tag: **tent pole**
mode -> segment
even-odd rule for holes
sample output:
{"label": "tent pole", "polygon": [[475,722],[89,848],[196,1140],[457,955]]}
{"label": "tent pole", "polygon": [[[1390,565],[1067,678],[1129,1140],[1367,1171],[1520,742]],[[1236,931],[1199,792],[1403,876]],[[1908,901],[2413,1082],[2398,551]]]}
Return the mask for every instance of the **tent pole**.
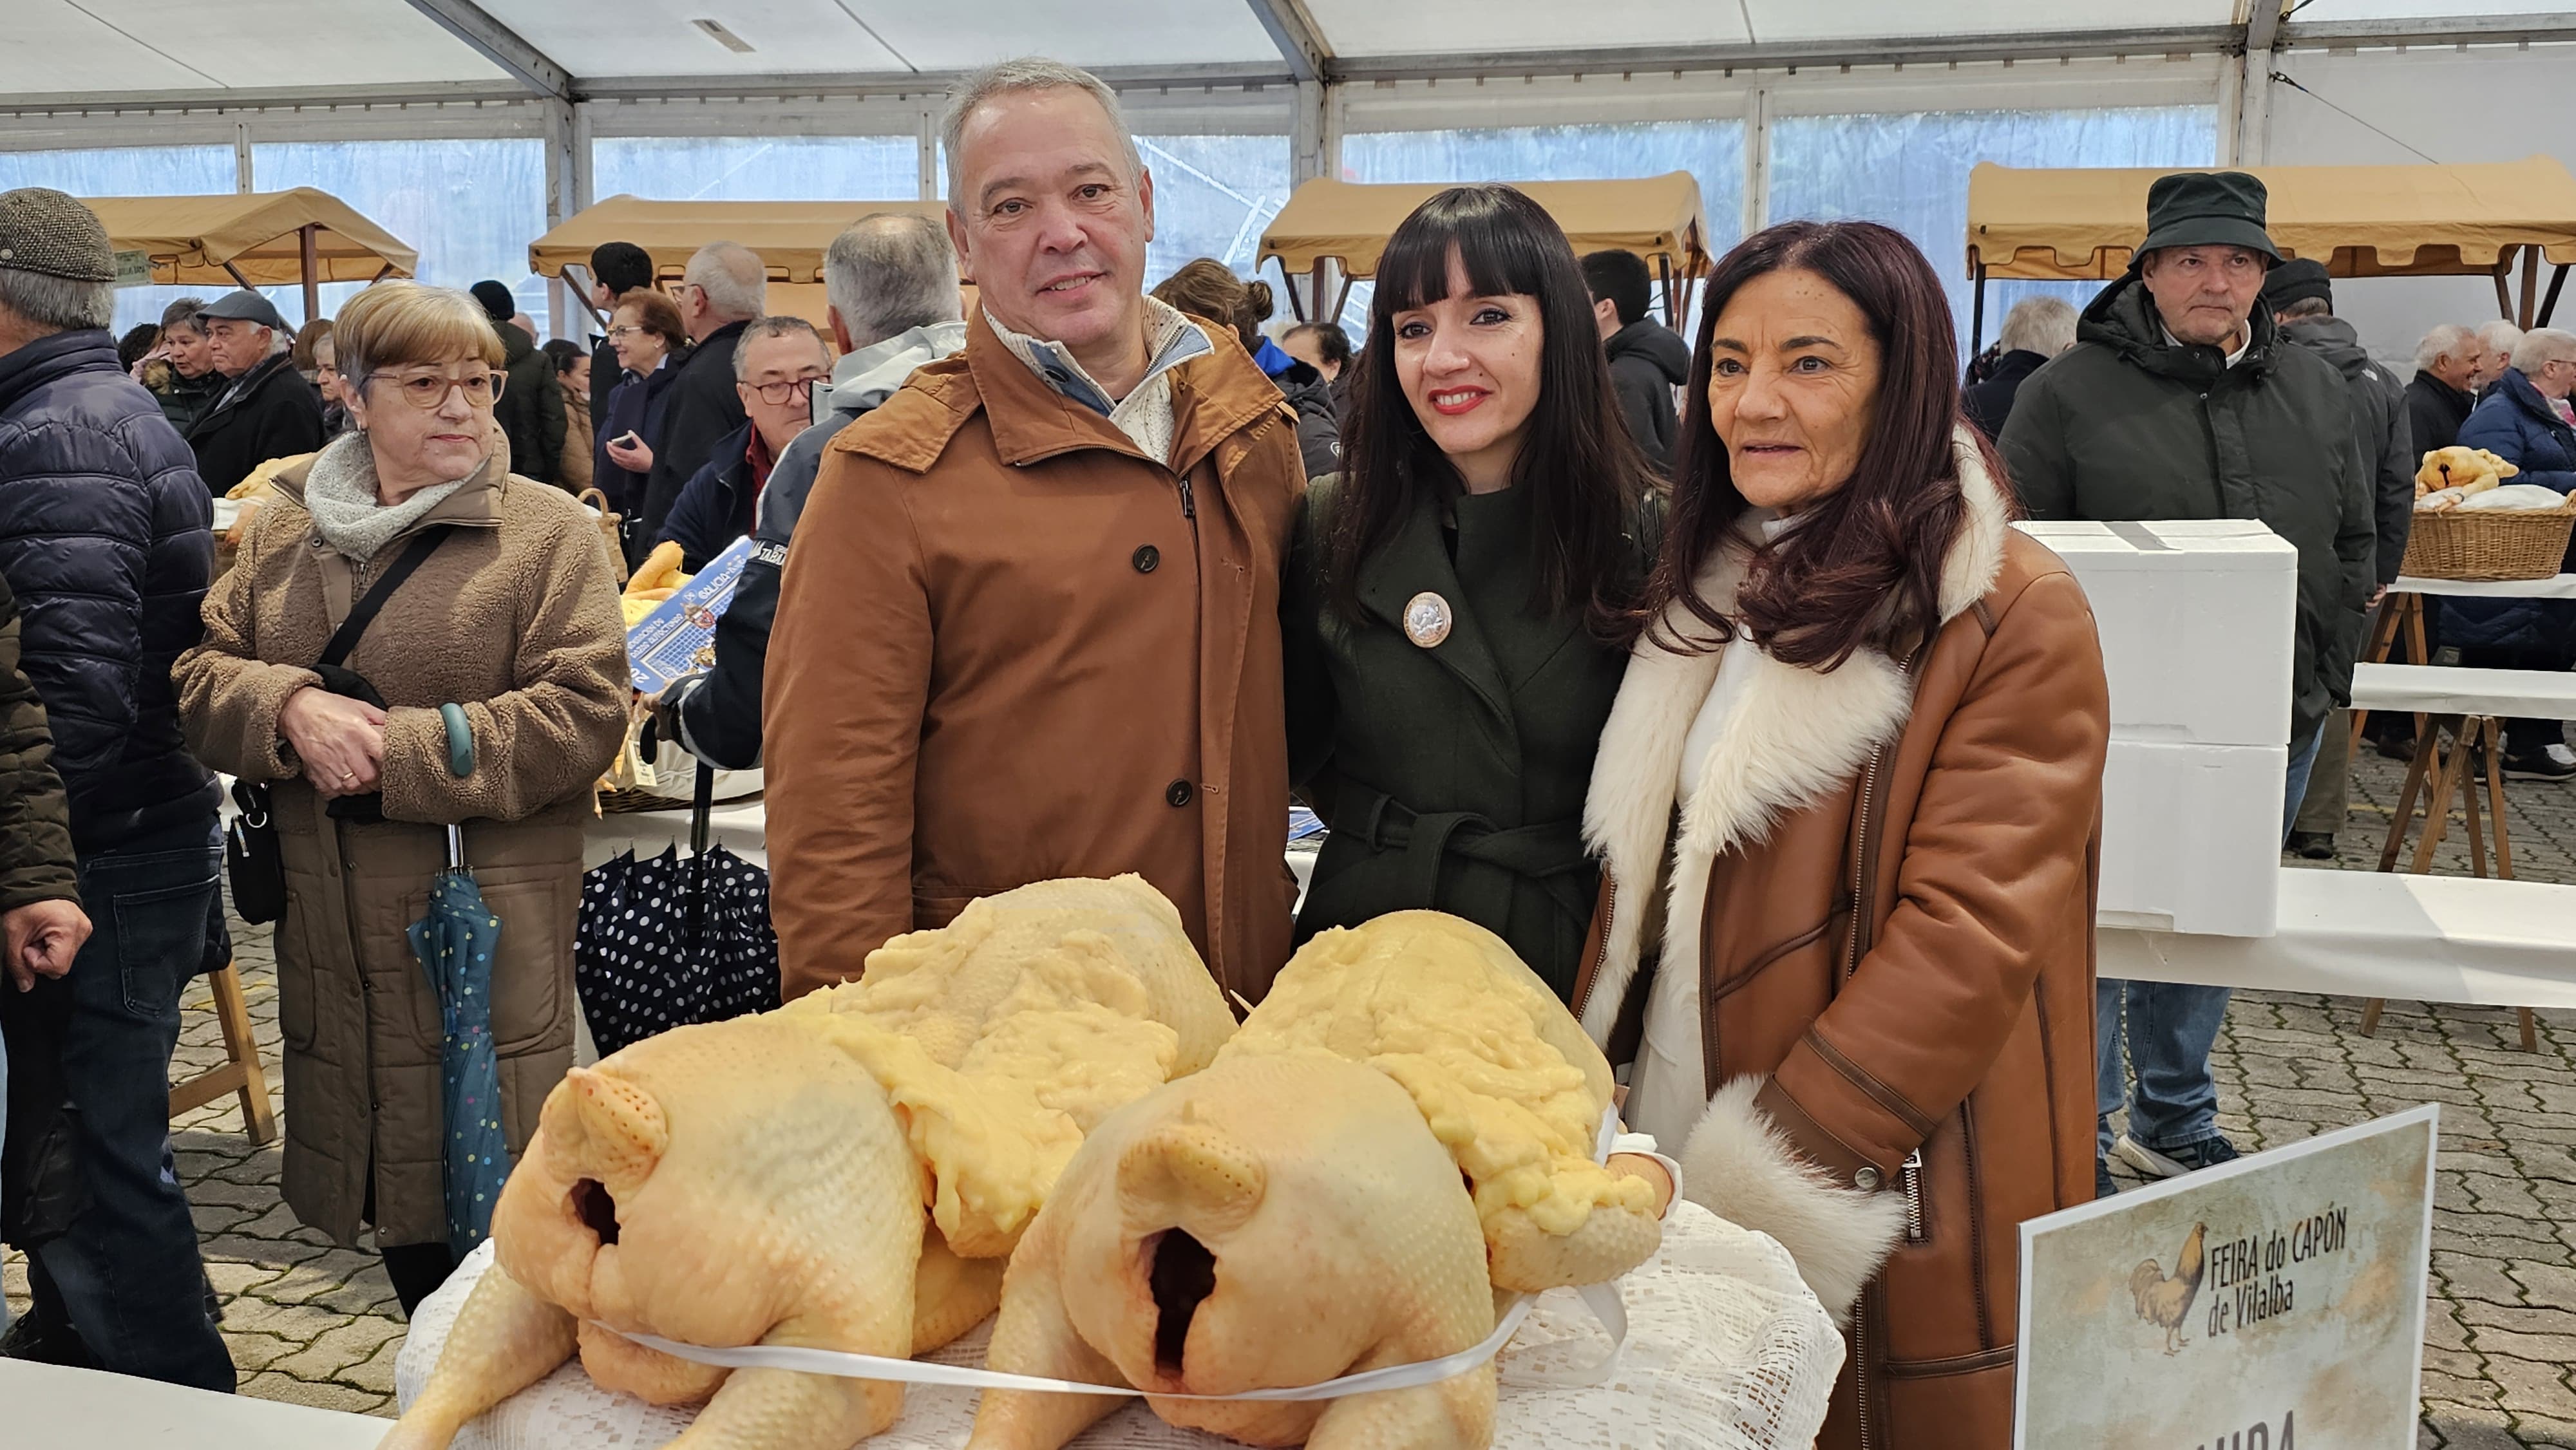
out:
{"label": "tent pole", "polygon": [[2518,325],[2527,330],[2536,325],[2533,320],[2535,312],[2538,287],[2538,269],[2541,249],[2536,245],[2524,245],[2523,250],[2523,266],[2521,282],[2521,299]]}
{"label": "tent pole", "polygon": [[1657,269],[1663,294],[1667,326],[1678,333],[1681,323],[1679,316],[1670,254],[1660,253],[1656,257]]}
{"label": "tent pole", "polygon": [[369,284],[382,281],[392,276],[395,270],[394,264],[387,262],[381,266],[378,272],[369,279]]}
{"label": "tent pole", "polygon": [[569,279],[577,273],[581,280],[569,288],[582,308],[604,334],[609,320],[601,314],[590,295],[594,282],[587,270],[579,264],[566,264],[562,270],[562,276]]}
{"label": "tent pole", "polygon": [[2498,266],[2492,275],[2498,300],[2501,318],[2508,321],[2514,318],[2514,310],[2509,281],[2510,261],[2509,254],[2500,254]]}
{"label": "tent pole", "polygon": [[317,223],[309,223],[299,229],[299,245],[302,274],[302,288],[305,322],[307,326],[319,316]]}
{"label": "tent pole", "polygon": [[2548,327],[2554,314],[2554,309],[2566,280],[2572,264],[2560,263],[2554,267],[2551,280],[2542,299],[2535,321],[2535,326]]}
{"label": "tent pole", "polygon": [[1981,260],[1975,264],[1972,312],[1972,328],[1971,359],[1981,355],[1984,348],[1983,331],[1988,271],[1987,265]]}
{"label": "tent pole", "polygon": [[233,262],[225,261],[222,265],[224,270],[230,275],[239,287],[245,290],[256,290]]}
{"label": "tent pole", "polygon": [[[1323,302],[1328,270],[1326,259],[1318,257],[1311,266],[1306,308],[1312,310],[1300,309],[1300,321],[1323,321]],[[1292,302],[1297,300],[1296,290],[1292,286],[1290,290]]]}

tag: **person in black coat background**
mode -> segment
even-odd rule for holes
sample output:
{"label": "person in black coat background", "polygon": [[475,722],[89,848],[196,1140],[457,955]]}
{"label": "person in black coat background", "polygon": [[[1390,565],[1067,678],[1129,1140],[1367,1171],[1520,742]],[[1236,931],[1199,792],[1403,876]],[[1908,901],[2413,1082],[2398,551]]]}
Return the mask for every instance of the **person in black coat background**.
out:
{"label": "person in black coat background", "polygon": [[57,190],[26,188],[0,194],[0,572],[21,607],[20,666],[43,705],[66,798],[78,893],[95,928],[63,976],[0,992],[10,1068],[7,1192],[0,1228],[28,1256],[32,1309],[0,1344],[0,1356],[84,1366],[230,1393],[236,1372],[212,1318],[189,1200],[168,1167],[168,1077],[183,987],[204,967],[218,904],[217,780],[185,750],[170,673],[175,656],[196,643],[213,561],[211,496],[158,402],[121,368],[111,334],[116,263],[104,226],[83,205]]}
{"label": "person in black coat background", "polygon": [[292,367],[291,336],[274,306],[258,292],[245,289],[224,295],[200,315],[216,371],[229,380],[226,387],[189,428],[185,439],[195,455],[196,469],[211,495],[222,496],[265,461],[316,452],[326,440],[323,402],[317,388]]}
{"label": "person in black coat background", "polygon": [[2075,307],[2059,298],[2042,296],[2026,298],[2013,307],[2005,319],[1999,344],[2002,351],[1985,377],[1962,390],[1961,407],[1970,422],[1990,441],[2000,436],[2023,381],[2076,342],[2078,319]]}
{"label": "person in black coat background", "polygon": [[765,313],[766,270],[758,254],[737,243],[721,241],[708,244],[693,255],[672,295],[694,347],[670,386],[638,524],[641,539],[658,539],[670,511],[684,486],[715,454],[719,443],[747,423],[733,371],[736,343],[747,325]]}
{"label": "person in black coat background", "polygon": [[1687,381],[1691,359],[1688,343],[1651,316],[1651,278],[1644,259],[1621,249],[1588,254],[1581,263],[1619,406],[1632,437],[1658,473],[1670,474],[1672,447],[1678,426],[1673,390]]}
{"label": "person in black coat background", "polygon": [[2477,399],[2472,385],[2479,372],[2483,349],[2473,331],[2459,324],[2442,324],[2429,331],[2418,345],[2415,374],[2405,388],[2410,440],[2419,464],[2423,453],[2453,446]]}
{"label": "person in black coat background", "polygon": [[[631,242],[615,241],[601,244],[591,252],[589,299],[605,328],[619,300],[633,290],[652,288],[656,271],[649,253]],[[609,415],[609,395],[622,379],[621,365],[612,342],[604,334],[592,344],[589,394],[589,415],[596,437],[608,436],[596,431]]]}

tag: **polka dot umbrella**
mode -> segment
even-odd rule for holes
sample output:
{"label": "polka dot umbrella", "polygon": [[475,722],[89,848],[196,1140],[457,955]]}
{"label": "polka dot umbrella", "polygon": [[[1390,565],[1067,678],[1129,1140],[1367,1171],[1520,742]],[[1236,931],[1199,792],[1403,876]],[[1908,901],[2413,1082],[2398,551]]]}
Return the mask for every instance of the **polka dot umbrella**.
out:
{"label": "polka dot umbrella", "polygon": [[504,923],[486,904],[477,882],[465,865],[462,828],[447,826],[448,868],[435,879],[425,917],[408,928],[408,941],[428,973],[440,1005],[443,1034],[441,1059],[445,1195],[450,1249],[461,1259],[488,1235],[492,1211],[511,1166],[501,1108],[491,1009],[492,963]]}

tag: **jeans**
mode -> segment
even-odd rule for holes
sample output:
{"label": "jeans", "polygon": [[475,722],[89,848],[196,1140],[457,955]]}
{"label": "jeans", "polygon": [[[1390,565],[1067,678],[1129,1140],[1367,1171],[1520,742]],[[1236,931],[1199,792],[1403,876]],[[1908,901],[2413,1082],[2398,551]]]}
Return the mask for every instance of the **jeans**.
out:
{"label": "jeans", "polygon": [[[2150,1148],[2167,1152],[2216,1137],[2217,1092],[2208,1060],[2226,1013],[2232,990],[2204,985],[2105,979],[2097,982],[2097,1140],[2106,1154],[2112,1141],[2106,1117],[2123,1105],[2122,1043],[2135,1070],[2135,1090],[2126,1094],[2129,1137]],[[2306,792],[2326,729],[2338,728],[2333,718],[2289,755],[2281,836],[2286,840]]]}
{"label": "jeans", "polygon": [[234,1390],[236,1374],[209,1309],[196,1232],[168,1144],[168,1083],[182,989],[202,968],[220,864],[219,840],[210,817],[84,856],[78,862],[79,889],[94,929],[65,978],[12,997],[7,1021],[18,1080],[11,1104],[14,1134],[50,1133],[69,1150],[47,1156],[57,1188],[39,1222],[25,1231],[34,1317],[49,1335],[74,1334],[89,1359],[104,1370],[221,1392]]}

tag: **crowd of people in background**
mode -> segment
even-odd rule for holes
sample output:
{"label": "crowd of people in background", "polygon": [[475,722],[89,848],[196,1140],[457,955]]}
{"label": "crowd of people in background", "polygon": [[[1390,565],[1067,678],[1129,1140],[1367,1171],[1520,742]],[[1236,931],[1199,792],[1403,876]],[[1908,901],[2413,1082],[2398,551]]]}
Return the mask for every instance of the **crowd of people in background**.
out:
{"label": "crowd of people in background", "polygon": [[[1450,910],[1498,933],[1604,1044],[1635,1054],[1628,1116],[1680,1155],[1619,1161],[1783,1242],[1828,1307],[1888,1327],[1846,1366],[1829,1441],[1871,1384],[1905,1445],[2000,1444],[2012,1367],[1926,1369],[2005,1274],[1966,1243],[1974,1203],[2017,1220],[2113,1191],[2111,1159],[2166,1177],[2232,1160],[2209,1065],[2224,989],[2100,980],[2085,1011],[2107,694],[2090,616],[2069,574],[2008,519],[2259,519],[2298,552],[2285,843],[2331,856],[2349,772],[2340,718],[2369,615],[2399,576],[2424,451],[2483,446],[2547,487],[2576,492],[2576,334],[2438,326],[2403,383],[2362,347],[2321,264],[2281,256],[2253,176],[2180,172],[2153,184],[2135,265],[2086,304],[2026,298],[1962,383],[1948,302],[1919,250],[1873,223],[1785,223],[1745,240],[1702,285],[1691,339],[1635,254],[1577,255],[1545,211],[1509,186],[1444,190],[1388,238],[1360,340],[1329,319],[1276,328],[1273,289],[1203,257],[1145,288],[1151,193],[1113,91],[1081,70],[1032,59],[979,74],[943,123],[950,218],[861,217],[826,250],[824,323],[770,314],[763,259],[730,240],[700,247],[668,284],[644,248],[613,241],[588,258],[597,342],[544,341],[505,284],[380,283],[298,330],[257,290],[175,302],[156,325],[109,337],[114,261],[98,219],[61,192],[0,194],[0,885],[8,1091],[0,1233],[28,1253],[35,1308],[0,1343],[8,1353],[229,1390],[234,1377],[168,1145],[165,1084],[184,982],[226,959],[216,770],[277,826],[289,928],[278,933],[290,1209],[340,1245],[375,1244],[407,1312],[451,1272],[440,1176],[436,1001],[402,934],[454,826],[506,929],[494,985],[507,1137],[516,1152],[569,1059],[583,816],[637,715],[715,769],[763,766],[785,996],[856,976],[870,947],[1028,881],[1138,871],[1170,898],[1219,982],[1255,1002],[1298,940],[1398,909]],[[692,572],[747,537],[751,549],[705,670],[640,701],[628,689],[616,580],[662,548]],[[2479,667],[2576,667],[2576,604],[2452,599],[2431,641]],[[2502,765],[2523,781],[2576,778],[2554,722],[2513,721]],[[1292,792],[1330,827],[1302,909],[1279,860]],[[212,500],[264,495],[217,573]],[[1885,1255],[1928,1197],[1931,1251]],[[1911,1038],[1924,1020],[1981,1024],[1939,1044]]]}

